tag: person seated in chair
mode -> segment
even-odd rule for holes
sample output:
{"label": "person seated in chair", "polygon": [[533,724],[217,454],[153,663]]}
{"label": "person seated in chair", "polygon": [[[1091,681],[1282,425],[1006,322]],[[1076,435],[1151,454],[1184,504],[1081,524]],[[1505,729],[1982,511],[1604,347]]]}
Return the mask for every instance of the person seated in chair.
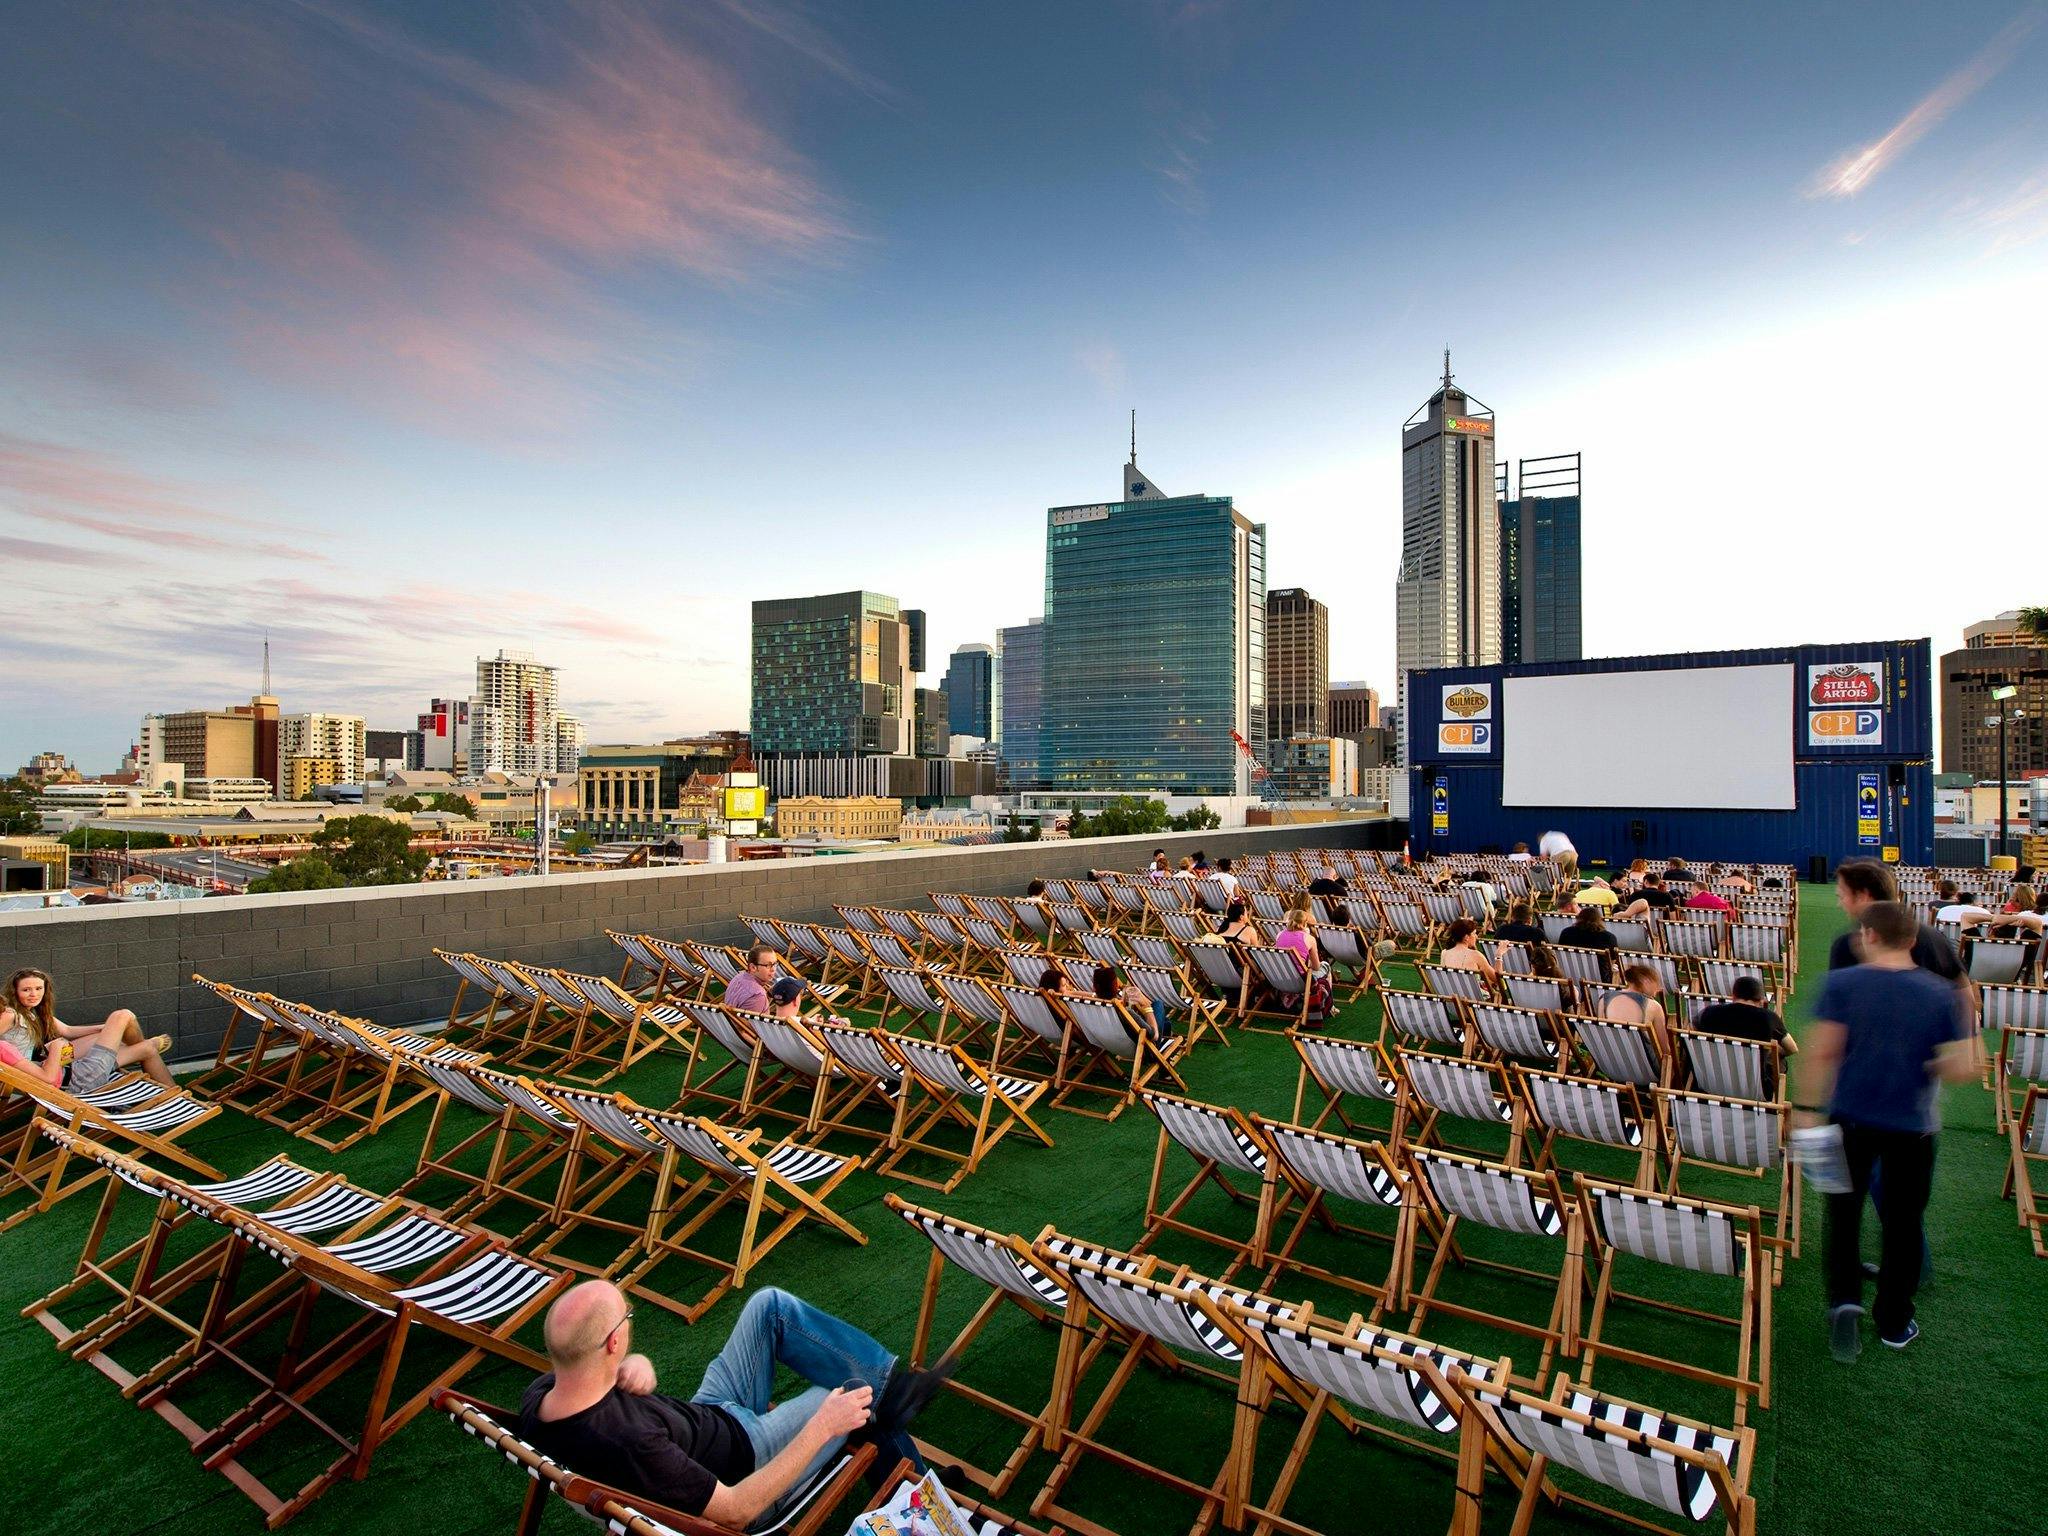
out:
{"label": "person seated in chair", "polygon": [[[1717,1001],[1703,1009],[1692,1022],[1692,1027],[1700,1032],[1755,1040],[1779,1045],[1782,1051],[1789,1054],[1797,1049],[1778,1013],[1768,1007],[1764,984],[1758,977],[1745,975],[1734,980],[1731,1000]],[[1764,1069],[1764,1085],[1767,1096],[1775,1092],[1776,1078],[1775,1061],[1767,1056]]]}
{"label": "person seated in chair", "polygon": [[[652,1363],[631,1350],[633,1309],[618,1286],[596,1279],[564,1291],[547,1313],[543,1332],[551,1370],[531,1383],[522,1400],[517,1433],[534,1447],[576,1474],[739,1531],[762,1522],[856,1436],[874,1440],[889,1463],[902,1456],[923,1467],[905,1430],[952,1371],[948,1360],[927,1371],[910,1370],[868,1334],[778,1288],[753,1292],[727,1340],[688,1401],[659,1393]],[[786,1366],[810,1385],[779,1405],[770,1402],[776,1373]]]}
{"label": "person seated in chair", "polygon": [[1515,901],[1509,911],[1507,920],[1496,925],[1491,936],[1497,940],[1527,944],[1544,943],[1544,932],[1533,922],[1531,904],[1525,899]]}
{"label": "person seated in chair", "polygon": [[103,1089],[123,1069],[138,1068],[163,1087],[174,1088],[177,1082],[162,1057],[172,1044],[169,1034],[144,1039],[136,1016],[130,1009],[116,1009],[99,1025],[72,1026],[55,1016],[55,985],[48,974],[32,967],[13,972],[0,999],[0,1039],[20,1061],[8,1061],[78,1095]]}
{"label": "person seated in chair", "polygon": [[1642,878],[1642,882],[1631,901],[1616,915],[1625,919],[1640,918],[1653,911],[1663,911],[1675,905],[1674,898],[1666,887],[1664,877],[1656,873],[1647,873]]}
{"label": "person seated in chair", "polygon": [[1643,1024],[1649,1026],[1661,1050],[1668,1058],[1671,1045],[1670,1030],[1665,1010],[1659,999],[1663,992],[1662,978],[1653,967],[1632,963],[1623,969],[1621,978],[1623,990],[1610,996],[1603,1007],[1602,1017],[1615,1022]]}

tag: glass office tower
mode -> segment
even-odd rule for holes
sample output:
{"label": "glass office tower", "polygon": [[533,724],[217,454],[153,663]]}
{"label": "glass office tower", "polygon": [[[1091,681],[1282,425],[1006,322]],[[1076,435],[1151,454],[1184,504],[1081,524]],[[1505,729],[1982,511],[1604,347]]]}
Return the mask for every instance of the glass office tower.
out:
{"label": "glass office tower", "polygon": [[1518,461],[1518,495],[1507,497],[1503,470],[1500,506],[1502,661],[1511,663],[1582,659],[1581,522],[1581,455],[1574,453]]}
{"label": "glass office tower", "polygon": [[859,591],[800,598],[756,601],[752,607],[751,731],[753,748],[759,752],[874,753],[905,756],[914,750],[915,684],[912,625],[894,597]]}
{"label": "glass office tower", "polygon": [[995,695],[997,690],[993,647],[983,643],[968,643],[952,652],[943,685],[949,701],[949,725],[951,733],[990,740],[996,737]]}
{"label": "glass office tower", "polygon": [[998,644],[997,734],[1008,787],[1013,790],[1037,788],[1041,782],[1041,753],[1045,667],[1045,630],[1043,618],[1033,618],[1023,625],[1000,629]]}
{"label": "glass office tower", "polygon": [[1262,751],[1265,735],[1265,529],[1236,510],[1230,496],[1165,497],[1130,465],[1121,484],[1131,500],[1048,510],[1042,780],[1047,789],[1242,795],[1250,792],[1249,764],[1234,744],[1233,731]]}

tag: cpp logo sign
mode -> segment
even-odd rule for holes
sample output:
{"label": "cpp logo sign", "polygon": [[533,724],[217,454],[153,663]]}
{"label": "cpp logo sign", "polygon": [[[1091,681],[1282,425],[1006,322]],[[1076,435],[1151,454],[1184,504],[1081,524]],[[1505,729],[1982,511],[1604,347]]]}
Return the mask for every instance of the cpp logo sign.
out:
{"label": "cpp logo sign", "polygon": [[1439,749],[1446,753],[1486,753],[1492,750],[1492,723],[1483,721],[1445,722],[1440,724],[1438,733]]}
{"label": "cpp logo sign", "polygon": [[1883,713],[1875,709],[1812,710],[1808,716],[1808,745],[1879,744],[1883,735]]}

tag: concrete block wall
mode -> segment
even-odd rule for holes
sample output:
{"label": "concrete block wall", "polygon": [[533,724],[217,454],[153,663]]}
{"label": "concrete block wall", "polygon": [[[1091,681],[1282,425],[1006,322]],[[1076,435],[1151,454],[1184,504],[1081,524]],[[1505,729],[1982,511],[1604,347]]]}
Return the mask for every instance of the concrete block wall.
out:
{"label": "concrete block wall", "polygon": [[147,1031],[172,1033],[180,1062],[209,1056],[218,1049],[228,1012],[213,995],[189,982],[194,973],[386,1024],[421,1024],[445,1018],[457,983],[434,949],[463,950],[567,969],[616,974],[621,960],[605,929],[737,944],[747,940],[740,913],[836,922],[832,903],[927,908],[929,891],[1018,896],[1031,878],[1072,878],[1096,868],[1141,869],[1155,846],[1176,859],[1201,847],[1213,858],[1284,849],[1381,846],[1391,825],[1380,820],[967,848],[922,848],[825,858],[149,903],[0,914],[0,977],[32,965],[55,977],[58,1015],[73,1025],[97,1021],[119,1006],[135,1009]]}

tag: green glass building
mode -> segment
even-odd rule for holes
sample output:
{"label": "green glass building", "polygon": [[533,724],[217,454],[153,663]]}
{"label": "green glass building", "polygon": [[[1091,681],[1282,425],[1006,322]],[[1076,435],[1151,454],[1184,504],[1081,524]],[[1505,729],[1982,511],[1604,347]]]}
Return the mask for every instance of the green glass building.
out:
{"label": "green glass building", "polygon": [[1250,794],[1250,765],[1232,735],[1264,750],[1265,528],[1239,513],[1229,496],[1166,497],[1130,464],[1125,465],[1121,501],[1048,509],[1045,597],[1045,643],[1040,782],[1046,789],[1222,795]]}
{"label": "green glass building", "polygon": [[751,729],[754,750],[765,753],[870,753],[906,756],[914,751],[916,651],[921,648],[922,611],[901,609],[894,597],[859,591],[800,598],[756,601],[752,606]]}

